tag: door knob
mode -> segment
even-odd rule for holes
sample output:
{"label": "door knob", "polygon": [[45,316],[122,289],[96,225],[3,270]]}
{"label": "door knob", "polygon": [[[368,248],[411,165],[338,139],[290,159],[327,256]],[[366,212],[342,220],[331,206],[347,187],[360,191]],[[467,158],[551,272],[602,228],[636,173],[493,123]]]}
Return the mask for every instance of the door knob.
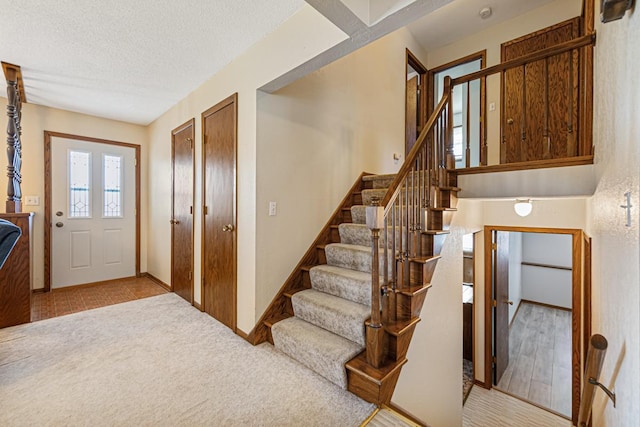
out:
{"label": "door knob", "polygon": [[513,301],[508,300],[504,300],[505,305],[506,304],[513,305]]}
{"label": "door knob", "polygon": [[63,212],[61,211],[57,211],[55,215],[60,217],[61,216],[63,215]]}
{"label": "door knob", "polygon": [[235,227],[232,225],[233,224],[223,225],[222,230],[224,232],[230,232],[234,231]]}
{"label": "door knob", "polygon": [[180,224],[180,221],[179,220],[171,219],[170,222],[172,224],[176,224],[174,225]]}
{"label": "door knob", "polygon": [[64,226],[65,225],[61,222],[58,222],[54,225],[56,225],[56,227],[60,228]]}
{"label": "door knob", "polygon": [[508,118],[507,120],[507,124],[512,125],[514,122],[515,121],[511,118]]}

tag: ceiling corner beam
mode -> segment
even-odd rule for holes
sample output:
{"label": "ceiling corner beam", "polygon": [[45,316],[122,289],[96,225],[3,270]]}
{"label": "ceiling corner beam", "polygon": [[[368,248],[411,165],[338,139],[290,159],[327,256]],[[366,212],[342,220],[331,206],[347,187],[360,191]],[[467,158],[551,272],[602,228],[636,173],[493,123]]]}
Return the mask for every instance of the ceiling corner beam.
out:
{"label": "ceiling corner beam", "polygon": [[340,0],[306,0],[306,2],[341,30],[350,36],[368,29],[368,25],[364,22],[354,13]]}
{"label": "ceiling corner beam", "polygon": [[1,62],[4,75],[7,82],[12,81],[17,81],[20,98],[21,103],[27,103],[26,93],[25,93],[23,80],[22,76],[21,67],[17,65],[12,64],[5,62]]}

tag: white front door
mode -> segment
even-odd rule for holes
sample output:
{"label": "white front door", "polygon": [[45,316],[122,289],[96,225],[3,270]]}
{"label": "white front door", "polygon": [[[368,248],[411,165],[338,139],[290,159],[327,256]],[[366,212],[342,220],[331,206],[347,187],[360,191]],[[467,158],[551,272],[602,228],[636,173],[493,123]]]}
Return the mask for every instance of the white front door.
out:
{"label": "white front door", "polygon": [[52,288],[56,288],[134,276],[136,253],[135,247],[136,235],[135,206],[136,195],[135,174],[135,149],[130,147],[54,137],[51,144],[52,176],[52,214],[51,218],[52,236]]}

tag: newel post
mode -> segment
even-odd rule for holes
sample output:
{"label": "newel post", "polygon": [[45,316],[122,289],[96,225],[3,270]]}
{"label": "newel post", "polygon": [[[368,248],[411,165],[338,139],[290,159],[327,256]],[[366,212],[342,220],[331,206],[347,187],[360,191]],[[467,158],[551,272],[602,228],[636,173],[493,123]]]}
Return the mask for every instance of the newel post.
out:
{"label": "newel post", "polygon": [[366,206],[366,225],[371,231],[372,239],[371,246],[372,250],[371,267],[371,319],[366,322],[366,348],[367,362],[374,367],[379,368],[384,362],[385,336],[383,325],[381,320],[380,305],[381,294],[379,264],[379,243],[380,231],[384,226],[384,208],[379,206],[379,202],[374,200],[371,206]]}
{"label": "newel post", "polygon": [[21,212],[21,142],[20,138],[21,132],[21,105],[22,101],[20,95],[17,71],[9,67],[6,72],[7,92],[7,97],[8,101],[7,108],[8,123],[7,128],[7,158],[8,162],[7,171],[8,181],[7,190],[6,213],[17,213]]}

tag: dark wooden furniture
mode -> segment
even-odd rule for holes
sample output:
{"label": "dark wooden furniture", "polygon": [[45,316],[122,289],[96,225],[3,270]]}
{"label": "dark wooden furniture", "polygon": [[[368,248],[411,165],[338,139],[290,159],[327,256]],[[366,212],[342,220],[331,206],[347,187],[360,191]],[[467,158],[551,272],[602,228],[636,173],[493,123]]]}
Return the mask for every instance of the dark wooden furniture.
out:
{"label": "dark wooden furniture", "polygon": [[473,305],[472,303],[463,303],[463,358],[470,361],[473,361],[473,354],[472,349],[473,345],[472,334],[472,327]]}
{"label": "dark wooden furniture", "polygon": [[0,271],[0,328],[31,322],[31,296],[32,290],[31,275],[32,233],[33,213],[8,213],[0,214],[0,218],[7,220],[21,228],[22,235],[18,240],[11,253]]}

